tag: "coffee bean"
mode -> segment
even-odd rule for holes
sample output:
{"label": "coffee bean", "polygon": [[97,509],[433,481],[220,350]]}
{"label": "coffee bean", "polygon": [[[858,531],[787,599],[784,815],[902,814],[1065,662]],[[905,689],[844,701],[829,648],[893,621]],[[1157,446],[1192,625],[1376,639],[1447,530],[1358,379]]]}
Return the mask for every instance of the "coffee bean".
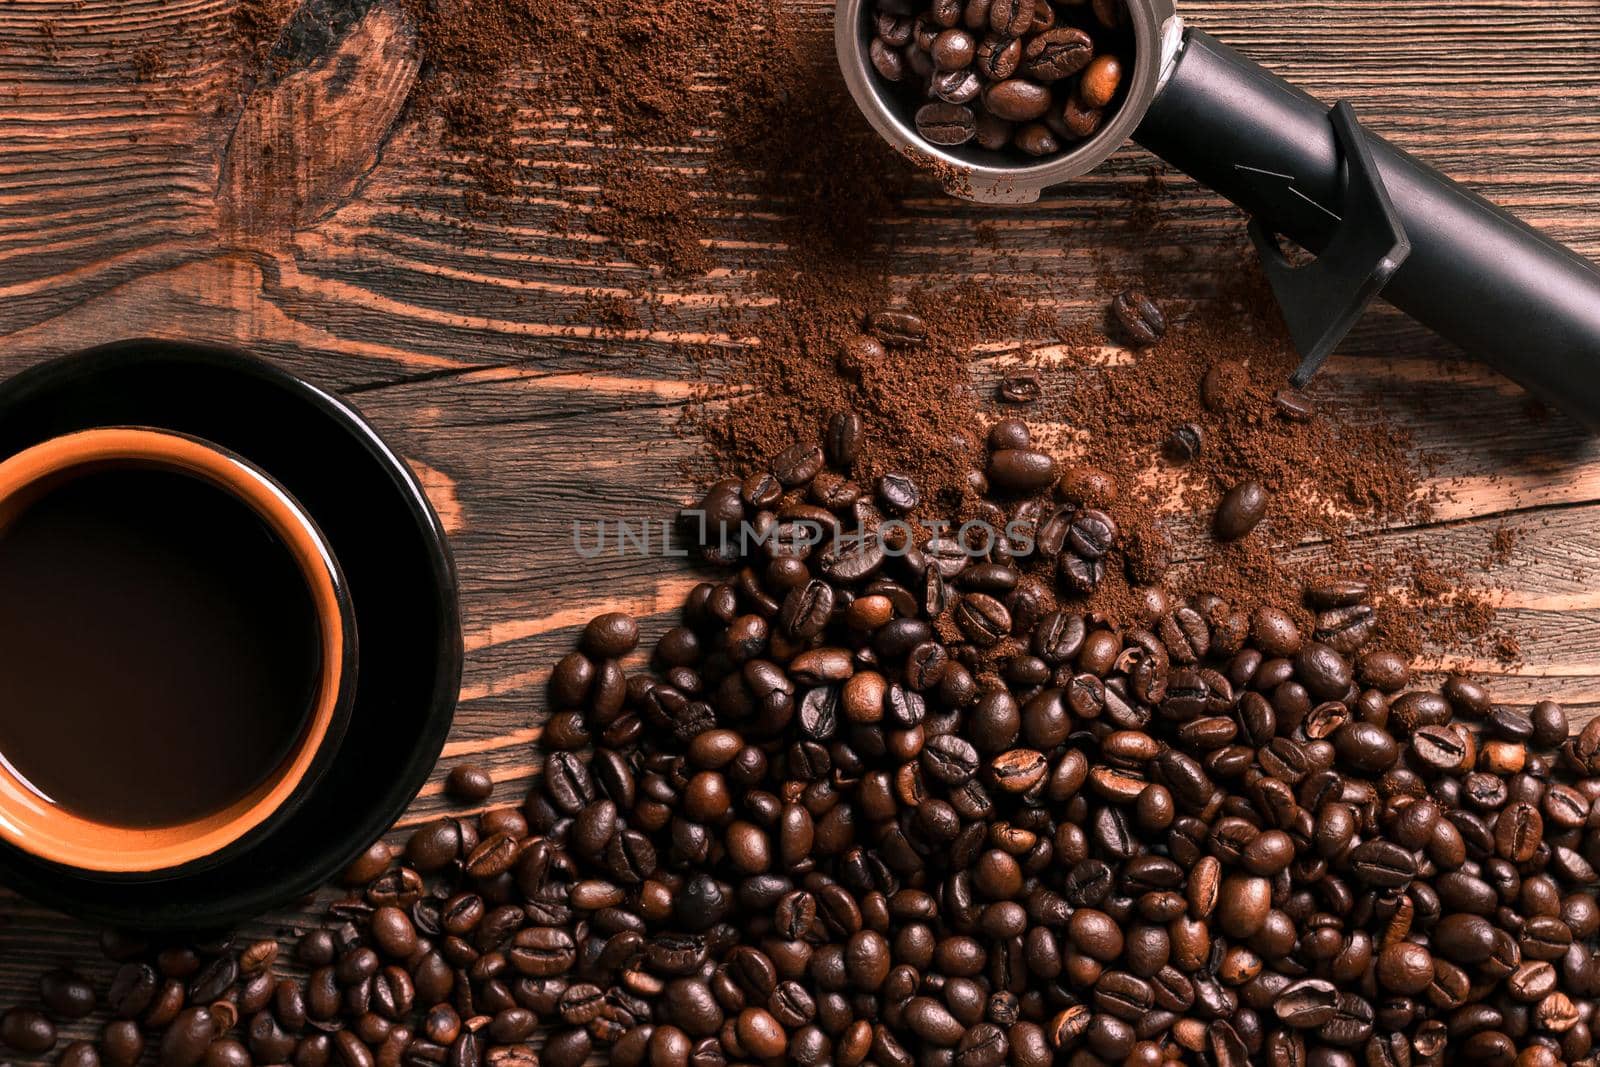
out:
{"label": "coffee bean", "polygon": [[917,507],[921,500],[920,493],[915,482],[910,476],[896,472],[889,472],[880,477],[877,487],[878,498],[887,512],[894,514],[905,514]]}
{"label": "coffee bean", "polygon": [[1377,839],[1359,844],[1350,854],[1352,873],[1366,885],[1382,888],[1401,888],[1408,884],[1416,875],[1416,859],[1413,853],[1399,845],[1382,839]]}
{"label": "coffee bean", "polygon": [[1060,114],[1061,126],[1071,138],[1084,139],[1091,137],[1098,131],[1104,120],[1106,110],[1087,105],[1078,93],[1074,92],[1066,100],[1062,106]]}
{"label": "coffee bean", "polygon": [[761,1008],[745,1008],[739,1015],[735,1025],[735,1031],[740,1043],[750,1054],[763,1059],[768,1059],[781,1056],[788,1045],[788,1036],[781,1025],[769,1012]]}
{"label": "coffee bean", "polygon": [[996,117],[1011,122],[1028,122],[1043,117],[1050,107],[1051,95],[1048,87],[1024,78],[1012,77],[988,86],[983,92],[982,101],[987,111]]}
{"label": "coffee bean", "polygon": [[864,536],[842,539],[842,544],[836,548],[830,547],[819,560],[819,567],[825,576],[838,582],[848,583],[861,581],[875,574],[882,566],[886,556],[883,544],[876,537]]}
{"label": "coffee bean", "polygon": [[100,1053],[92,1042],[85,1041],[76,1041],[67,1045],[56,1060],[58,1067],[100,1067],[101,1061]]}
{"label": "coffee bean", "polygon": [[[838,412],[830,417],[824,431],[824,445],[827,462],[834,467],[847,472],[853,465],[860,453],[863,425],[861,417],[853,411]],[[863,341],[878,344],[874,339],[862,337]]]}
{"label": "coffee bean", "polygon": [[1006,1061],[1010,1049],[1009,1042],[1004,1032],[992,1023],[979,1023],[968,1030],[958,1044],[954,1062],[959,1067],[997,1067]]}
{"label": "coffee bean", "polygon": [[108,1004],[113,1014],[120,1019],[131,1019],[139,1017],[154,999],[159,983],[159,979],[154,969],[143,963],[124,963],[114,975],[108,993]]}
{"label": "coffee bean", "polygon": [[52,1049],[57,1041],[57,1032],[55,1026],[42,1012],[22,1007],[12,1007],[0,1015],[0,1039],[7,1048],[29,1055],[40,1055]]}
{"label": "coffee bean", "polygon": [[1215,513],[1214,530],[1217,539],[1224,541],[1236,541],[1248,535],[1265,516],[1268,505],[1268,494],[1258,481],[1248,480],[1235,485],[1224,495]]}
{"label": "coffee bean", "polygon": [[917,996],[907,1002],[904,1014],[906,1025],[919,1037],[933,1045],[946,1048],[956,1045],[965,1034],[966,1029],[943,1004],[927,996]]}
{"label": "coffee bean", "polygon": [[969,641],[982,647],[992,646],[1010,633],[1012,622],[1010,614],[1000,601],[981,593],[968,593],[961,598],[954,610],[955,622]]}
{"label": "coffee bean", "polygon": [[1106,962],[1114,960],[1121,954],[1124,944],[1124,938],[1121,929],[1113,918],[1103,912],[1089,908],[1081,908],[1073,913],[1068,929],[1072,943],[1077,950],[1094,959]]}
{"label": "coffee bean", "polygon": [[576,948],[572,938],[566,931],[551,927],[531,927],[520,932],[514,937],[512,946],[507,952],[508,961],[520,973],[534,977],[547,977],[562,974],[569,970],[576,960]]}
{"label": "coffee bean", "polygon": [[1455,914],[1444,917],[1435,931],[1434,940],[1439,952],[1448,959],[1458,964],[1469,965],[1481,963],[1489,958],[1494,948],[1494,929],[1491,924],[1480,916],[1465,914]]}
{"label": "coffee bean", "polygon": [[991,0],[989,7],[989,25],[995,33],[1012,38],[1019,38],[1031,27],[1037,10],[1034,0]]}
{"label": "coffee bean", "polygon": [[1275,392],[1273,398],[1274,408],[1280,416],[1289,421],[1300,423],[1307,422],[1315,415],[1315,407],[1309,397],[1301,391],[1291,388],[1284,388]]}
{"label": "coffee bean", "polygon": [[921,767],[929,777],[947,786],[959,786],[972,778],[979,766],[979,758],[976,749],[964,739],[951,735],[941,735],[930,740],[921,752]]}
{"label": "coffee bean", "polygon": [[1035,491],[1045,488],[1054,483],[1058,475],[1055,459],[1049,454],[1029,449],[1003,449],[990,454],[987,475],[992,483],[1005,489],[1021,491]]}
{"label": "coffee bean", "polygon": [[629,615],[619,612],[609,612],[593,617],[585,627],[582,638],[585,651],[600,659],[617,659],[626,656],[637,647],[639,635],[637,622]]}
{"label": "coffee bean", "polygon": [[238,963],[230,953],[211,959],[194,977],[188,986],[187,997],[190,1002],[204,1004],[220,999],[234,986],[238,976]]}
{"label": "coffee bean", "polygon": [[1047,761],[1043,753],[1030,749],[1014,749],[995,758],[990,765],[990,773],[996,785],[1003,791],[1013,793],[1025,793],[1043,781],[1049,769]]}
{"label": "coffee bean", "polygon": [[1425,992],[1433,979],[1435,971],[1433,957],[1426,948],[1413,942],[1401,940],[1386,946],[1379,955],[1376,967],[1376,976],[1382,986],[1394,993],[1406,996],[1414,996]]}
{"label": "coffee bean", "polygon": [[1105,108],[1111,104],[1122,84],[1122,62],[1114,55],[1100,55],[1092,60],[1083,71],[1079,83],[1079,94],[1086,105],[1093,108]]}
{"label": "coffee bean", "polygon": [[1240,938],[1249,937],[1260,931],[1265,923],[1271,908],[1271,883],[1261,877],[1230,876],[1224,880],[1219,891],[1217,913],[1222,930],[1230,936]]}
{"label": "coffee bean", "polygon": [[51,1016],[61,1020],[76,1020],[90,1014],[96,1006],[96,998],[93,986],[79,974],[68,969],[57,969],[45,973],[39,980],[39,998]]}
{"label": "coffee bean", "polygon": [[1056,140],[1056,136],[1045,123],[1029,122],[1014,134],[1010,142],[1028,155],[1052,155],[1062,149],[1060,144]]}
{"label": "coffee bean", "polygon": [[1317,1029],[1317,1035],[1320,1040],[1331,1045],[1343,1047],[1355,1047],[1364,1044],[1373,1032],[1374,1011],[1370,1002],[1355,994],[1346,992],[1338,995],[1335,1015]]}
{"label": "coffee bean", "polygon": [[[1125,338],[1131,343],[1138,346],[1154,345],[1166,332],[1166,320],[1159,308],[1142,290],[1128,289],[1118,294],[1111,303],[1111,311]],[[1093,107],[1104,106],[1089,104]]]}
{"label": "coffee bean", "polygon": [[975,53],[975,69],[985,78],[992,82],[1002,81],[1010,77],[1018,70],[1024,56],[1024,44],[1022,38],[1001,36],[990,34],[980,41]]}
{"label": "coffee bean", "polygon": [[100,1045],[104,1062],[112,1067],[134,1067],[142,1058],[145,1046],[144,1038],[137,1024],[130,1020],[117,1020],[107,1024],[101,1034]]}
{"label": "coffee bean", "polygon": [[1303,979],[1288,986],[1279,994],[1273,1004],[1273,1009],[1278,1018],[1288,1026],[1298,1029],[1312,1029],[1321,1027],[1337,1015],[1339,996],[1337,988],[1330,982],[1317,979]]}
{"label": "coffee bean", "polygon": [[1088,34],[1076,28],[1063,27],[1036,34],[1027,41],[1024,66],[1028,76],[1037,81],[1047,83],[1071,77],[1088,65],[1094,56],[1094,42]]}
{"label": "coffee bean", "polygon": [[915,345],[927,340],[929,330],[924,320],[914,313],[895,309],[882,309],[868,315],[866,324],[868,331],[888,345],[902,347]]}
{"label": "coffee bean", "polygon": [[892,82],[900,82],[907,74],[904,57],[897,47],[881,36],[872,40],[869,44],[869,59],[877,73],[886,80]]}
{"label": "coffee bean", "polygon": [[208,1047],[216,1035],[215,1023],[209,1012],[205,1008],[193,1007],[182,1010],[163,1033],[159,1049],[159,1061],[162,1067],[193,1067],[201,1062]]}
{"label": "coffee bean", "polygon": [[1202,427],[1195,423],[1184,423],[1174,428],[1164,447],[1164,452],[1176,463],[1187,463],[1198,457],[1204,450],[1205,435]]}
{"label": "coffee bean", "polygon": [[[1027,371],[1009,375],[1002,380],[997,390],[997,397],[1003,402],[1013,404],[1030,404],[1039,400],[1043,394],[1042,383],[1037,372]],[[1038,152],[1032,154],[1049,154],[1046,152]],[[1047,128],[1045,134],[1050,134]]]}
{"label": "coffee bean", "polygon": [[937,71],[946,72],[959,72],[968,66],[974,59],[977,41],[963,29],[949,28],[936,36],[929,51]]}
{"label": "coffee bean", "polygon": [[1467,740],[1453,726],[1432,725],[1419,728],[1411,737],[1411,751],[1421,763],[1436,770],[1445,770],[1460,768],[1469,751]]}
{"label": "coffee bean", "polygon": [[589,1058],[593,1045],[592,1040],[588,1032],[582,1029],[566,1029],[555,1032],[547,1041],[540,1057],[541,1063],[555,1067],[581,1067]]}
{"label": "coffee bean", "polygon": [[[1543,820],[1537,808],[1526,802],[1516,802],[1503,809],[1497,817],[1495,825],[1495,848],[1498,855],[1514,863],[1525,863],[1531,860],[1543,842]],[[1414,738],[1413,743],[1414,748],[1418,738]]]}

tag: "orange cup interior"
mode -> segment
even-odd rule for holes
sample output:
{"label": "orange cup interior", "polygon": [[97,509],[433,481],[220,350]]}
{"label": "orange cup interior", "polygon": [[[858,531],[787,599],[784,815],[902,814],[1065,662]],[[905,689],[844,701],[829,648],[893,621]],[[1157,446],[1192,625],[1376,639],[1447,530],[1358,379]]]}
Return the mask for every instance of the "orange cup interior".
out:
{"label": "orange cup interior", "polygon": [[108,873],[157,872],[212,856],[243,838],[282,808],[304,780],[339,714],[347,644],[354,636],[345,632],[342,580],[335,561],[316,526],[288,493],[246,460],[197,439],[155,429],[130,427],[86,430],[47,440],[0,462],[0,530],[53,486],[98,467],[129,463],[161,467],[199,477],[245,502],[265,521],[291,553],[309,588],[320,629],[321,666],[316,693],[300,737],[281,767],[254,790],[225,809],[183,823],[151,828],[133,828],[105,824],[78,816],[44,800],[0,758],[0,838],[41,859],[88,871]]}

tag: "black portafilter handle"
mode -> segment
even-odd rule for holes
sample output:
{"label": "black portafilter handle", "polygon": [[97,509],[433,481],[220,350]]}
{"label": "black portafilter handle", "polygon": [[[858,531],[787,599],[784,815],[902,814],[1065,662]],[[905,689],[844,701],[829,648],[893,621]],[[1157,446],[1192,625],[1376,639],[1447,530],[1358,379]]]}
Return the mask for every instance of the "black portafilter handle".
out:
{"label": "black portafilter handle", "polygon": [[[1594,431],[1600,431],[1600,268],[1360,126],[1346,105],[1331,109],[1203,32],[1188,29],[1182,51],[1134,136],[1146,148],[1246,210],[1289,326],[1307,361],[1295,378],[1303,384],[1376,294]],[[1275,251],[1278,233],[1319,255],[1312,268],[1292,269]]]}

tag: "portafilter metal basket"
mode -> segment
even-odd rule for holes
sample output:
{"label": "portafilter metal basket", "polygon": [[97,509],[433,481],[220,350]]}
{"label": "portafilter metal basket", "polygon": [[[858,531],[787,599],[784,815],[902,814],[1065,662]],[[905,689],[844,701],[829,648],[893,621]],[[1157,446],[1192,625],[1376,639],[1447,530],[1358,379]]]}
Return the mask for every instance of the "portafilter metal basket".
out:
{"label": "portafilter metal basket", "polygon": [[[1303,386],[1378,295],[1593,430],[1600,431],[1600,268],[1369,131],[1346,102],[1329,108],[1204,32],[1185,27],[1171,0],[1124,0],[1135,45],[1122,101],[1096,135],[1045,161],[1023,161],[970,144],[952,149],[925,142],[910,123],[908,109],[870,64],[874,0],[837,0],[835,34],[839,64],[853,97],[874,128],[902,153],[919,162],[935,160],[961,180],[944,184],[955,195],[990,204],[1034,202],[1043,190],[1094,169],[1130,138],[1250,213],[1250,231],[1303,362],[1291,380]],[[1281,236],[1316,254],[1315,262],[1296,267],[1282,254]]]}

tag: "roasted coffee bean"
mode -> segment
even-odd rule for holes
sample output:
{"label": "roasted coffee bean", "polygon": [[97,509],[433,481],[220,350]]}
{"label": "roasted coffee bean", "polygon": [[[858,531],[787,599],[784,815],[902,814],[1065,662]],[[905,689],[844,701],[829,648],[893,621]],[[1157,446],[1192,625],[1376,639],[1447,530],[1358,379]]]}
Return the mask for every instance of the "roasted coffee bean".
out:
{"label": "roasted coffee bean", "polygon": [[1381,839],[1377,839],[1357,845],[1350,855],[1351,869],[1357,879],[1370,886],[1382,888],[1402,888],[1414,878],[1416,873],[1416,858],[1414,854],[1400,845]]}
{"label": "roasted coffee bean", "polygon": [[1276,391],[1273,396],[1273,406],[1279,416],[1291,422],[1301,423],[1310,421],[1315,414],[1315,405],[1307,395],[1298,389],[1284,388]]}
{"label": "roasted coffee bean", "polygon": [[108,993],[108,1005],[115,1016],[122,1019],[131,1019],[140,1016],[154,999],[159,985],[159,978],[153,968],[144,963],[124,963],[114,975]]}
{"label": "roasted coffee bean", "polygon": [[801,442],[794,444],[772,459],[772,473],[783,486],[790,488],[807,485],[822,468],[825,461],[821,448]]}
{"label": "roasted coffee bean", "polygon": [[145,1040],[137,1024],[130,1020],[117,1020],[107,1024],[101,1033],[99,1044],[104,1062],[112,1067],[133,1067],[141,1061],[145,1047]]}
{"label": "roasted coffee bean", "polygon": [[1216,510],[1213,529],[1217,538],[1223,541],[1233,541],[1247,536],[1265,516],[1268,505],[1268,494],[1258,481],[1248,480],[1235,485],[1224,495]]}
{"label": "roasted coffee bean", "polygon": [[1024,55],[1024,43],[1021,38],[1000,36],[990,34],[980,42],[975,53],[975,70],[991,82],[1002,81],[1012,76],[1018,70]]}
{"label": "roasted coffee bean", "polygon": [[1303,979],[1288,986],[1278,995],[1272,1006],[1277,1017],[1286,1025],[1296,1029],[1310,1029],[1319,1028],[1334,1018],[1338,1011],[1339,995],[1337,987],[1330,982],[1317,979]]}
{"label": "roasted coffee bean", "polygon": [[[1153,345],[1167,333],[1167,320],[1155,303],[1140,289],[1124,289],[1111,302],[1111,312],[1126,339],[1133,344],[1143,346]],[[1105,105],[1088,104],[1092,107],[1100,107]]]}
{"label": "roasted coffee bean", "polygon": [[990,0],[988,9],[990,27],[995,33],[1014,38],[1020,38],[1031,26],[1036,16],[1036,5],[1033,0]]}
{"label": "roasted coffee bean", "polygon": [[1054,458],[1047,453],[1026,449],[1003,449],[990,454],[987,472],[990,482],[1005,489],[1020,491],[1035,491],[1043,489],[1054,483],[1058,475]]}
{"label": "roasted coffee bean", "polygon": [[979,766],[978,752],[969,742],[953,735],[940,735],[927,743],[921,754],[921,767],[929,777],[947,786],[958,786],[972,778]]}
{"label": "roasted coffee bean", "polygon": [[1400,940],[1385,947],[1379,955],[1376,967],[1376,976],[1380,985],[1394,993],[1407,996],[1414,996],[1425,992],[1433,979],[1435,971],[1433,957],[1424,946],[1408,941]]}
{"label": "roasted coffee bean", "polygon": [[1087,66],[1094,56],[1094,42],[1087,33],[1072,27],[1061,27],[1037,34],[1029,39],[1025,48],[1024,69],[1028,76],[1037,81],[1047,83],[1071,77]]}
{"label": "roasted coffee bean", "polygon": [[1205,436],[1203,428],[1198,423],[1183,423],[1173,429],[1164,446],[1165,454],[1176,463],[1188,463],[1201,455],[1204,450]]}
{"label": "roasted coffee bean", "polygon": [[[967,639],[982,647],[989,647],[1010,634],[1012,620],[1010,614],[1002,603],[994,598],[980,593],[968,593],[961,597],[954,610],[954,620]],[[913,686],[918,689],[927,687]]]}
{"label": "roasted coffee bean", "polygon": [[1492,955],[1495,945],[1495,929],[1489,922],[1480,916],[1468,914],[1454,914],[1445,917],[1435,930],[1433,940],[1438,952],[1453,962],[1464,965],[1473,965],[1482,963]]}
{"label": "roasted coffee bean", "polygon": [[1107,108],[1116,97],[1118,89],[1122,88],[1122,61],[1113,55],[1098,56],[1085,68],[1078,84],[1078,95],[1088,108]]}
{"label": "roasted coffee bean", "polygon": [[190,981],[187,992],[187,998],[191,1003],[206,1004],[219,999],[232,988],[238,977],[238,967],[236,959],[230,953],[212,958]]}
{"label": "roasted coffee bean", "polygon": [[[1003,379],[997,389],[997,397],[1003,402],[1013,404],[1030,404],[1039,400],[1043,394],[1042,382],[1037,372],[1028,371],[1012,374]],[[1031,154],[1049,154],[1043,151]]]}
{"label": "roasted coffee bean", "polygon": [[[832,415],[825,428],[823,440],[827,462],[842,471],[848,471],[854,464],[860,453],[863,431],[863,422],[859,414],[851,410]],[[862,338],[874,344],[878,343],[870,338]]]}
{"label": "roasted coffee bean", "polygon": [[1103,123],[1106,113],[1105,109],[1092,107],[1085,103],[1079,94],[1071,93],[1062,105],[1059,116],[1061,126],[1071,138],[1084,139],[1093,136]]}
{"label": "roasted coffee bean", "polygon": [[451,771],[446,781],[446,788],[452,797],[465,803],[478,803],[488,798],[493,793],[493,780],[485,769],[475,764],[466,763],[456,765]]}
{"label": "roasted coffee bean", "polygon": [[[1498,856],[1515,863],[1525,863],[1531,860],[1543,842],[1543,820],[1537,808],[1526,802],[1516,802],[1501,810],[1495,822],[1495,846]],[[1413,746],[1417,743],[1414,737]]]}
{"label": "roasted coffee bean", "polygon": [[24,1007],[12,1007],[0,1015],[0,1040],[10,1049],[28,1055],[40,1055],[52,1049],[57,1042],[57,1031],[54,1025],[44,1013]]}
{"label": "roasted coffee bean", "polygon": [[1317,1035],[1320,1040],[1330,1045],[1341,1047],[1359,1047],[1373,1034],[1374,1012],[1371,1002],[1355,994],[1346,992],[1338,995],[1335,1014],[1318,1028]]}
{"label": "roasted coffee bean", "polygon": [[887,81],[898,82],[906,76],[906,66],[903,53],[881,36],[872,40],[869,45],[869,59],[877,73]]}
{"label": "roasted coffee bean", "polygon": [[57,969],[45,973],[39,980],[39,990],[40,1000],[51,1016],[61,1020],[76,1020],[90,1014],[96,1006],[96,998],[93,986],[78,973],[65,969]]}
{"label": "roasted coffee bean", "polygon": [[1050,89],[1039,83],[1023,77],[1012,77],[987,86],[982,95],[982,102],[985,109],[996,118],[1011,122],[1028,122],[1042,118],[1049,109],[1051,101]]}
{"label": "roasted coffee bean", "polygon": [[[100,1053],[93,1043],[86,1041],[74,1041],[67,1045],[58,1056],[56,1062],[59,1067],[100,1067],[101,1061]],[[248,1057],[244,1066],[248,1067]]]}
{"label": "roasted coffee bean", "polygon": [[1024,793],[1041,783],[1050,769],[1043,753],[1030,749],[1016,749],[1005,753],[995,758],[990,765],[990,773],[995,783],[1001,790],[1012,793]]}
{"label": "roasted coffee bean", "polygon": [[159,1050],[159,1061],[162,1067],[193,1067],[201,1062],[208,1047],[216,1036],[215,1022],[209,1012],[204,1007],[191,1007],[180,1012],[162,1034]]}

